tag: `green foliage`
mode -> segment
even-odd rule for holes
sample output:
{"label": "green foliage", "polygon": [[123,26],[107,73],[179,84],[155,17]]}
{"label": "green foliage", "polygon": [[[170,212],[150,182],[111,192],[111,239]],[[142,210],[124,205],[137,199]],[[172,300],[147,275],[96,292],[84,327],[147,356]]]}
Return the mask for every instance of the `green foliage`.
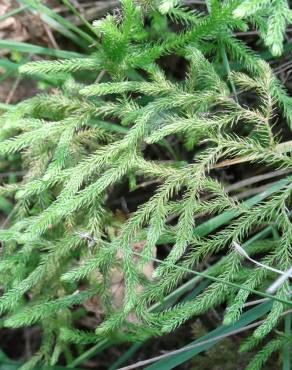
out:
{"label": "green foliage", "polygon": [[[231,247],[234,241],[242,244],[249,253],[266,265],[285,271],[291,266],[292,228],[290,218],[292,179],[290,175],[248,202],[239,202],[229,196],[220,180],[220,168],[227,164],[248,162],[260,167],[292,169],[291,142],[283,142],[280,120],[291,130],[292,116],[292,101],[268,65],[233,35],[233,31],[246,29],[249,21],[255,23],[274,55],[278,55],[282,49],[283,33],[290,11],[286,1],[206,1],[208,12],[200,14],[178,6],[176,1],[160,2],[121,0],[122,13],[118,16],[109,15],[93,24],[97,44],[91,57],[27,63],[19,69],[24,74],[54,76],[62,73],[64,84],[51,95],[40,95],[20,103],[1,116],[0,155],[5,158],[21,151],[27,173],[22,181],[13,186],[1,186],[1,195],[16,196],[15,216],[9,229],[0,231],[4,246],[1,263],[1,284],[5,291],[0,300],[0,311],[4,316],[3,325],[9,327],[29,326],[36,323],[44,329],[42,347],[25,368],[32,368],[41,360],[49,365],[52,353],[55,364],[66,343],[93,343],[110,338],[128,341],[143,340],[173,331],[189,319],[219,305],[227,305],[225,323],[231,325],[239,320],[247,300],[254,291],[265,296],[265,289],[275,278],[275,274],[261,267],[246,265],[244,259]],[[127,220],[119,223],[109,203],[115,187],[130,184],[131,191],[145,179],[160,183],[148,201],[143,201]],[[161,302],[173,293],[188,276],[211,257],[227,255],[214,264],[208,287],[189,301],[175,301],[165,308]],[[287,306],[291,307],[291,295],[286,283],[273,297],[271,309],[245,346],[250,350],[280,325]],[[94,332],[75,330],[75,308],[95,297],[103,313],[102,320]],[[159,63],[161,57],[177,54],[187,66],[186,79],[178,82],[168,78]],[[162,16],[166,24],[179,23],[183,27],[177,34],[169,29],[161,39],[145,25],[145,18]],[[165,239],[171,246],[171,251],[150,277],[143,268],[155,261],[153,250],[163,243]],[[248,369],[259,369],[271,353],[287,344],[277,337],[256,356]],[[113,273],[121,274],[124,282],[122,300],[115,306],[111,282]],[[178,138],[188,151],[189,159],[177,158],[171,144],[171,138]],[[247,90],[257,96],[255,106],[244,105],[242,97]],[[165,152],[167,161],[148,154],[154,147]],[[265,226],[264,242],[258,243],[251,237]],[[194,216],[202,214],[210,220],[203,224]],[[275,228],[280,237],[275,241],[270,234]],[[239,65],[240,71],[231,72],[230,65]],[[262,29],[263,20],[269,18],[267,30]]]}
{"label": "green foliage", "polygon": [[256,16],[255,20],[259,28],[259,30],[266,45],[270,48],[273,55],[276,56],[281,55],[283,48],[283,44],[285,29],[287,24],[291,23],[291,11],[289,7],[289,1],[285,0],[245,0],[235,9],[233,14],[237,17],[242,18],[247,18]]}

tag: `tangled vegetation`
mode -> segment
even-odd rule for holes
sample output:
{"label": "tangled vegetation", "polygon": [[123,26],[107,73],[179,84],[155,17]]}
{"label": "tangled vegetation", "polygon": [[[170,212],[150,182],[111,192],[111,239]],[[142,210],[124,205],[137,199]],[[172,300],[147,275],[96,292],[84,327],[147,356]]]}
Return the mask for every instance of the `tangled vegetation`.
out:
{"label": "tangled vegetation", "polygon": [[[20,182],[1,186],[1,194],[15,199],[14,213],[10,227],[0,231],[3,249],[0,265],[3,294],[0,299],[3,326],[11,328],[40,325],[44,333],[41,348],[23,368],[32,370],[39,362],[54,366],[69,344],[98,344],[142,341],[172,332],[188,320],[218,306],[226,307],[223,327],[234,327],[247,313],[247,300],[263,298],[253,309],[250,323],[260,318],[261,322],[241,345],[240,351],[256,350],[256,354],[248,366],[248,370],[260,369],[273,352],[279,351],[284,370],[291,369],[291,290],[287,276],[275,290],[267,290],[278,276],[270,267],[285,273],[292,265],[291,191],[292,187],[292,142],[288,140],[292,127],[292,101],[268,64],[236,36],[235,32],[255,27],[263,43],[275,57],[282,53],[285,28],[292,19],[292,13],[286,0],[206,1],[207,12],[190,10],[174,0],[156,1],[121,0],[121,12],[87,25],[92,42],[90,55],[78,58],[30,62],[21,67],[21,73],[35,78],[44,76],[61,87],[21,102],[1,116],[0,153],[5,158],[19,152],[27,173]],[[266,189],[245,201],[237,200],[226,191],[225,168],[236,164],[281,171],[282,177]],[[135,192],[144,181],[152,183],[152,193],[142,199],[130,216],[118,217],[112,202],[120,186],[124,192]],[[187,66],[184,80],[177,80],[168,76],[160,62],[163,58],[175,55]],[[99,326],[90,331],[76,327],[76,317],[88,314],[90,303],[98,313]],[[173,25],[160,34],[153,29],[154,20]],[[112,284],[117,275],[121,286],[118,298]],[[196,294],[185,300],[184,293],[197,287]],[[161,258],[158,249],[166,245],[169,251]],[[171,144],[179,140],[184,156]],[[249,263],[248,256],[262,264]],[[151,368],[162,365],[157,361]]]}

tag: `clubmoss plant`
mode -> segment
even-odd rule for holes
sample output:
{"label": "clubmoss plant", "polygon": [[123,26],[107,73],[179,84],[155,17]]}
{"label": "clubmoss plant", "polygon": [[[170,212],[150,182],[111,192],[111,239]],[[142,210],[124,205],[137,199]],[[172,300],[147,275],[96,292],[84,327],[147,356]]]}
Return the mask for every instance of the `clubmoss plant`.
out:
{"label": "clubmoss plant", "polygon": [[[49,61],[31,62],[21,67],[21,73],[28,75],[45,75],[63,79],[63,85],[51,94],[41,94],[20,103],[1,117],[0,153],[4,158],[20,151],[27,174],[18,184],[1,186],[1,194],[15,198],[15,207],[10,228],[0,231],[3,247],[0,265],[3,294],[0,299],[0,305],[4,326],[14,328],[38,324],[43,328],[43,343],[39,351],[24,368],[32,368],[39,362],[54,365],[69,343],[87,344],[102,341],[136,341],[169,333],[191,318],[219,305],[227,306],[223,324],[232,324],[238,321],[249,298],[259,295],[271,300],[272,304],[262,323],[242,346],[242,350],[250,350],[257,346],[259,351],[248,370],[260,369],[271,353],[280,350],[286,363],[289,349],[290,328],[282,332],[285,311],[292,308],[288,279],[272,296],[265,294],[266,289],[278,276],[265,268],[249,263],[233,248],[233,242],[240,244],[249,255],[266,265],[285,271],[292,266],[291,188],[292,178],[287,172],[292,169],[292,142],[283,139],[283,132],[292,129],[292,101],[268,64],[236,37],[235,33],[255,26],[274,56],[282,53],[285,28],[292,18],[287,1],[206,1],[206,7],[199,12],[180,6],[179,1],[143,1],[121,0],[121,11],[94,22],[96,42],[89,57]],[[233,199],[226,191],[220,179],[225,167],[239,163],[286,170],[286,175],[257,196],[244,202]],[[128,183],[131,191],[145,180],[154,181],[158,186],[149,199],[141,202],[129,218],[117,223],[110,201],[117,187]],[[164,307],[163,301],[213,256],[217,256],[212,271],[202,276],[208,281],[207,287],[191,300],[180,300]],[[75,325],[77,307],[97,297],[101,308],[100,322],[95,331],[83,331]],[[187,65],[186,77],[181,81],[168,78],[159,61],[170,55],[175,55]],[[111,274],[114,269],[123,276],[124,290],[123,301],[119,309],[112,306]],[[155,14],[170,25],[162,38],[151,32],[151,23],[147,22],[149,15]],[[187,160],[173,152],[170,138],[179,139],[190,153]],[[164,244],[170,245],[170,253],[158,264],[153,251]],[[168,160],[149,154],[154,146],[164,151]],[[155,268],[151,277],[144,274],[144,266],[154,261]],[[243,98],[249,93],[256,97],[250,107]],[[263,237],[249,239],[264,229]],[[207,221],[203,223],[195,217],[202,214]],[[273,340],[260,347],[268,335]],[[179,24],[178,31],[172,31],[172,24]],[[137,252],[137,244],[144,246]]]}

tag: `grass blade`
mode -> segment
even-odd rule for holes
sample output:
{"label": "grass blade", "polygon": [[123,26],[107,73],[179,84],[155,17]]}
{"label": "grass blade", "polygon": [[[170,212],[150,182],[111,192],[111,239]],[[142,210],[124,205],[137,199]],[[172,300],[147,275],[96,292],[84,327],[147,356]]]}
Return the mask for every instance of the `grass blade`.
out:
{"label": "grass blade", "polygon": [[62,50],[53,49],[27,43],[14,41],[15,40],[0,40],[0,49],[7,49],[12,51],[16,51],[26,53],[45,55],[49,56],[53,56],[57,58],[66,58],[85,57],[85,55],[80,53]]}

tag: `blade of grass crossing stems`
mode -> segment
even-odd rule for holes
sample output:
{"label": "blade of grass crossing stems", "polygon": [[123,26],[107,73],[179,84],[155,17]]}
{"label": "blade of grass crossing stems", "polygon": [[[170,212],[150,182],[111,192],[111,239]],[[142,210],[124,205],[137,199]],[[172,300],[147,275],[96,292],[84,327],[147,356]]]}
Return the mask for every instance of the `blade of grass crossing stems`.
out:
{"label": "blade of grass crossing stems", "polygon": [[[233,287],[238,289],[242,289],[254,294],[255,294],[264,298],[269,298],[275,301],[277,301],[289,305],[287,306],[292,306],[292,300],[283,299],[268,293],[266,293],[253,289],[243,286],[241,284],[218,278],[204,272],[195,271],[185,267],[178,265],[174,265],[173,267],[182,271],[209,279],[212,281],[225,284],[228,286]],[[155,258],[151,258],[152,261],[162,264],[165,264],[165,261]],[[138,256],[140,257],[144,256],[141,253],[133,252],[133,254]]]}
{"label": "blade of grass crossing stems", "polygon": [[[221,326],[217,328],[211,332],[196,340],[188,344],[186,347],[221,335],[226,334],[232,331],[243,327],[255,321],[264,315],[269,312],[272,306],[272,302],[267,302],[256,307],[243,314],[239,320],[233,325],[225,326]],[[203,351],[208,350],[221,340],[220,339],[207,343],[203,344],[193,349],[175,355],[163,360],[157,362],[143,369],[152,370],[169,370],[174,368],[189,360],[197,355]]]}
{"label": "blade of grass crossing stems", "polygon": [[7,49],[12,51],[16,51],[26,53],[37,54],[57,57],[58,58],[67,58],[86,57],[84,56],[86,55],[75,52],[60,50],[49,48],[39,46],[27,43],[14,41],[12,40],[0,40],[0,49]]}

